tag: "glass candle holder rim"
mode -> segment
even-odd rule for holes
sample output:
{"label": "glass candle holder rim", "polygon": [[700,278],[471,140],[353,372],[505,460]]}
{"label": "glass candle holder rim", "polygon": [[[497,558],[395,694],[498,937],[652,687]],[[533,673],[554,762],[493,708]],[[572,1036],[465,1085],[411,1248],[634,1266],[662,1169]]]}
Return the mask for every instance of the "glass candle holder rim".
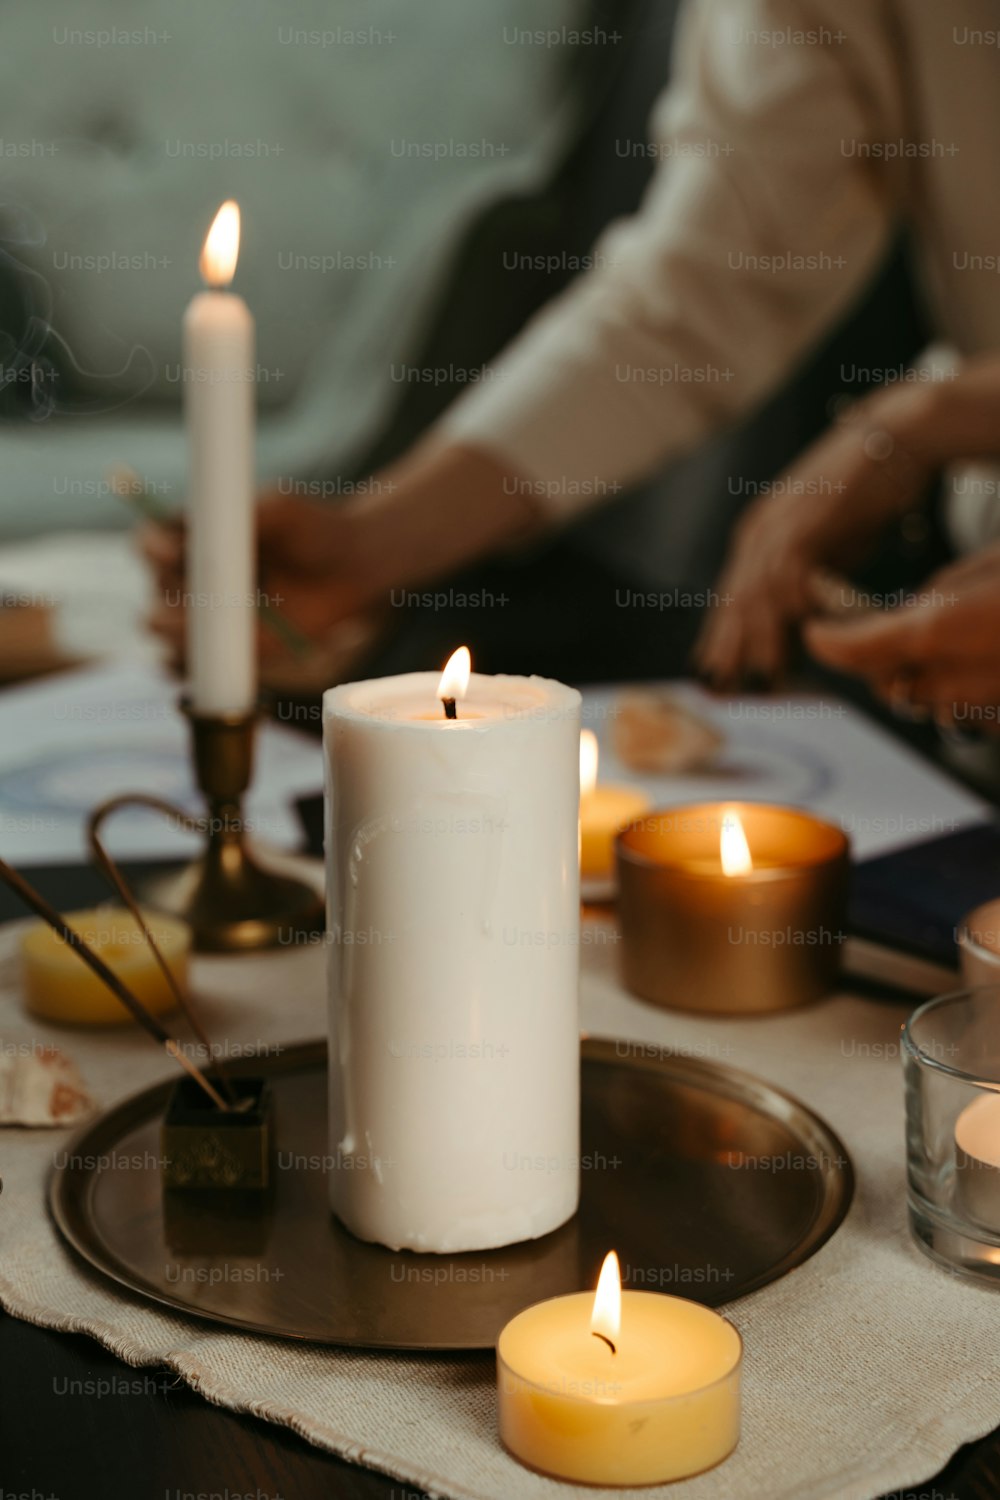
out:
{"label": "glass candle holder rim", "polygon": [[850,856],[850,839],[842,827],[806,809],[778,803],[741,799],[730,801],[704,801],[650,809],[625,824],[615,835],[617,859],[643,871],[683,871],[685,878],[718,881],[721,871],[717,869],[700,869],[692,863],[692,856],[657,858],[638,849],[629,841],[629,835],[648,830],[643,827],[658,818],[673,814],[695,814],[704,809],[761,810],[782,815],[801,823],[808,823],[832,836],[834,846],[812,858],[799,859],[788,863],[769,862],[743,874],[726,877],[736,884],[797,877],[807,870],[817,869]]}
{"label": "glass candle holder rim", "polygon": [[[667,1396],[660,1395],[621,1402],[614,1398],[592,1396],[585,1393],[557,1391],[550,1385],[520,1374],[502,1354],[501,1346],[506,1329],[519,1318],[536,1307],[544,1306],[551,1302],[563,1302],[582,1297],[592,1298],[593,1292],[587,1289],[576,1292],[563,1294],[523,1308],[511,1318],[497,1336],[496,1355],[499,1370],[509,1372],[520,1384],[544,1395],[564,1395],[565,1399],[595,1406],[613,1406],[626,1403],[630,1409],[662,1406],[664,1403],[685,1401],[720,1388],[741,1372],[745,1353],[745,1344],[742,1334],[733,1322],[716,1309],[701,1303],[694,1304],[705,1312],[713,1315],[729,1329],[736,1338],[736,1347],[733,1362],[723,1373],[705,1384]],[[688,1302],[692,1300],[665,1293],[636,1288],[622,1288],[622,1295],[676,1302]]]}
{"label": "glass candle holder rim", "polygon": [[918,1006],[901,1026],[902,1046],[907,1057],[913,1061],[984,1091],[1000,1093],[1000,1064],[995,1077],[973,1072],[944,1061],[930,1053],[914,1039],[913,1026],[927,1015],[940,1008],[989,992],[1000,1002],[1000,982],[977,986],[965,986],[928,999]]}

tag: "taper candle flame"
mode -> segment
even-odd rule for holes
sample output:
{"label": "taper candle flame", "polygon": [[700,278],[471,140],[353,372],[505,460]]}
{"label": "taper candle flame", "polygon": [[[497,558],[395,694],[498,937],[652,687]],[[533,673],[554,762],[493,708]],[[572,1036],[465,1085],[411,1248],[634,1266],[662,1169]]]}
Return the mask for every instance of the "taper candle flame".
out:
{"label": "taper candle flame", "polygon": [[437,695],[444,705],[447,719],[456,719],[456,701],[465,697],[468,687],[471,671],[471,656],[469,650],[465,645],[457,649],[448,660],[441,677]]}
{"label": "taper candle flame", "polygon": [[599,749],[596,735],[592,730],[584,729],[580,735],[580,788],[581,796],[585,796],[593,792],[597,783],[599,759]]}
{"label": "taper candle flame", "polygon": [[723,872],[726,876],[738,876],[753,873],[753,862],[740,818],[734,810],[727,810],[723,815],[720,834],[720,856]]}
{"label": "taper candle flame", "polygon": [[621,1321],[621,1286],[620,1269],[617,1254],[612,1250],[605,1257],[596,1289],[591,1320],[591,1333],[608,1344],[612,1354],[616,1353]]}
{"label": "taper candle flame", "polygon": [[199,261],[200,272],[207,285],[213,288],[221,288],[229,285],[233,278],[238,260],[240,240],[240,212],[238,204],[233,200],[227,200],[220,207],[208,232]]}

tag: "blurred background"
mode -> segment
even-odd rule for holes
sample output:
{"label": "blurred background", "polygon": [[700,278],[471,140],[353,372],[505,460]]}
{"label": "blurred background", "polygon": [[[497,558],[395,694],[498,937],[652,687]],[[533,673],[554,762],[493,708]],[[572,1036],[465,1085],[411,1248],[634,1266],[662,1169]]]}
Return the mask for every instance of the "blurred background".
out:
{"label": "blurred background", "polygon": [[[136,629],[149,588],[128,540],[138,502],[173,510],[183,503],[185,450],[181,419],[180,329],[184,307],[198,286],[198,252],[218,203],[234,196],[243,208],[243,237],[236,284],[258,321],[259,479],[335,502],[416,437],[538,307],[588,264],[593,238],[609,220],[634,209],[656,164],[646,128],[651,104],[669,75],[676,0],[425,0],[418,8],[399,0],[300,0],[280,8],[264,3],[93,0],[84,15],[66,0],[5,18],[5,87],[0,98],[0,408],[0,582],[7,603],[30,602],[35,619],[6,610],[0,673],[14,677],[43,653],[76,656],[153,649]],[[864,390],[864,371],[898,365],[921,349],[925,329],[908,271],[906,245],[897,245],[861,306],[756,419],[575,528],[569,546],[601,557],[637,587],[705,588],[715,577],[730,524],[758,480],[772,476],[820,429],[840,400]]]}

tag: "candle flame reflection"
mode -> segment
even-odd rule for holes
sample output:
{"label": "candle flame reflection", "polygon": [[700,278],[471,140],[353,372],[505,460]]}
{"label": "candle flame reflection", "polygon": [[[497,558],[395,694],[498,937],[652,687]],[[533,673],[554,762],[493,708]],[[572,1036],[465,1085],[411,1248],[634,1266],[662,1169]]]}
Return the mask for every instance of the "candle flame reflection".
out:
{"label": "candle flame reflection", "polygon": [[591,1320],[591,1332],[609,1342],[613,1346],[617,1345],[621,1320],[621,1284],[619,1263],[616,1252],[612,1250],[606,1256],[602,1266],[595,1295]]}
{"label": "candle flame reflection", "polygon": [[208,286],[218,288],[228,286],[234,275],[238,259],[240,240],[240,212],[238,204],[233,200],[227,200],[220,207],[212,223],[204,244],[199,263],[201,275]]}
{"label": "candle flame reflection", "polygon": [[580,760],[580,788],[581,796],[585,796],[593,792],[597,784],[599,757],[599,749],[596,734],[591,730],[585,729],[581,731],[579,752]]}
{"label": "candle flame reflection", "polygon": [[438,698],[442,700],[464,698],[467,691],[471,672],[471,656],[467,646],[461,646],[450,657],[441,676],[437,694]]}
{"label": "candle flame reflection", "polygon": [[720,856],[723,872],[727,876],[736,876],[748,874],[753,871],[753,862],[741,821],[735,810],[727,810],[723,815],[720,834]]}

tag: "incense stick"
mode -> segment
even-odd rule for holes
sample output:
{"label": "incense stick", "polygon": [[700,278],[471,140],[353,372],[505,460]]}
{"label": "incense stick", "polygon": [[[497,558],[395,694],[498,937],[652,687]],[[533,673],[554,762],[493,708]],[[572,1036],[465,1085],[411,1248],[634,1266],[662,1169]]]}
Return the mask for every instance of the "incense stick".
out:
{"label": "incense stick", "polygon": [[[102,843],[100,829],[106,818],[116,811],[127,806],[142,805],[170,816],[190,831],[196,831],[198,825],[184,811],[161,799],[141,793],[123,795],[106,800],[93,811],[88,819],[87,836],[95,860],[137,923],[173,996],[210,1060],[213,1056],[211,1042],[192,1004],[190,996],[180,984],[164,957],[139,905],[115,862]],[[215,1070],[230,1103],[234,1105],[239,1101],[222,1067],[215,1059]]]}
{"label": "incense stick", "polygon": [[215,1088],[121,980],[88,944],[18,871],[0,859],[0,878],[66,942],[114,994],[134,1018],[190,1075],[209,1096],[217,1107],[228,1112],[230,1107]]}

